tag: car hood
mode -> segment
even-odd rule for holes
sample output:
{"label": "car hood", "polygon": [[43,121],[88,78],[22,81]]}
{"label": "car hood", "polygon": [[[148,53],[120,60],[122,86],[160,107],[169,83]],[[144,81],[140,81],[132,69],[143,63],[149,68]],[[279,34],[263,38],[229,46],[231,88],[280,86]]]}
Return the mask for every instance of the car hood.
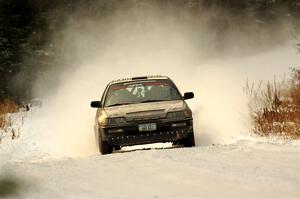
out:
{"label": "car hood", "polygon": [[104,108],[105,114],[106,112],[107,117],[125,117],[127,121],[138,120],[146,119],[150,119],[165,118],[167,113],[169,112],[176,111],[185,110],[187,107],[186,103],[182,100],[176,100],[172,101],[168,101],[154,102],[144,103],[132,104],[124,105],[109,107]]}

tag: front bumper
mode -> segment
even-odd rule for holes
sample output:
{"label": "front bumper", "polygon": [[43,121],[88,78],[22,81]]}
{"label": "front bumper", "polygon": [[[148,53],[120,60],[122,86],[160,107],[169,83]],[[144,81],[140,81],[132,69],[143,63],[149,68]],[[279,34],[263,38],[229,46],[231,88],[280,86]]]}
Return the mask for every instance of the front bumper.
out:
{"label": "front bumper", "polygon": [[[141,144],[146,144],[158,142],[174,142],[189,137],[189,135],[193,133],[193,122],[191,118],[186,120],[174,121],[155,121],[151,120],[145,121],[140,121],[130,125],[114,127],[99,128],[103,141],[107,141],[110,145],[114,145],[127,146]],[[157,130],[153,131],[143,132],[139,132],[138,127],[139,124],[149,123],[153,123],[154,121],[157,125]],[[119,129],[123,129],[123,132],[117,133],[107,133],[112,129]],[[185,123],[185,126],[173,127],[172,128],[172,124],[178,123]]]}

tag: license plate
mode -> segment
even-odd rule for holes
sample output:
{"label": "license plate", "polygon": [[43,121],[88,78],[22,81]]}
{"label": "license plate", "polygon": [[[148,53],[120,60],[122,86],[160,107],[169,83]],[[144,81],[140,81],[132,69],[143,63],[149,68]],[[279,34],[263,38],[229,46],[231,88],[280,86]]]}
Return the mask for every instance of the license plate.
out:
{"label": "license plate", "polygon": [[139,124],[138,127],[140,132],[147,131],[155,131],[157,128],[156,123],[150,123],[146,124]]}

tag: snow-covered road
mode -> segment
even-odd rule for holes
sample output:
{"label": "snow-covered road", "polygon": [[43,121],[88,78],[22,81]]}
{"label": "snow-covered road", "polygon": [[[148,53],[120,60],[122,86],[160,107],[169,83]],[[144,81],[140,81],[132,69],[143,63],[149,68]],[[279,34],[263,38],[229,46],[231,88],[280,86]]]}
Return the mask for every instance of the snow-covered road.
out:
{"label": "snow-covered road", "polygon": [[5,193],[10,197],[15,198],[122,198],[296,198],[300,198],[300,143],[273,143],[246,141],[241,140],[232,145],[199,146],[194,148],[177,148],[127,151],[104,156],[99,155],[79,158],[49,158],[26,160],[9,159],[8,156],[3,156],[0,165],[1,173],[0,181],[9,178],[14,182],[16,194]]}

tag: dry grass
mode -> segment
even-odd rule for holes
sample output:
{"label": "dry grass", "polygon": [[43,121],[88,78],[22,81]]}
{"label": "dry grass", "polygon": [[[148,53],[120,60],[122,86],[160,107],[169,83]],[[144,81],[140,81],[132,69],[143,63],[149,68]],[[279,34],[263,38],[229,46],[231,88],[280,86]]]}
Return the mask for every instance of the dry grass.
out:
{"label": "dry grass", "polygon": [[11,113],[15,113],[19,111],[19,107],[18,104],[13,101],[9,99],[6,99],[0,102],[0,144],[2,139],[2,138],[7,135],[10,134],[11,138],[13,139],[17,138],[19,133],[19,129],[17,129],[13,128],[13,118],[8,115]]}
{"label": "dry grass", "polygon": [[3,128],[6,124],[7,120],[6,122],[5,116],[9,113],[13,113],[17,112],[19,107],[18,106],[15,102],[9,99],[6,99],[1,102],[0,103],[0,129],[4,129]]}
{"label": "dry grass", "polygon": [[268,82],[265,88],[261,81],[256,87],[254,83],[250,86],[248,81],[246,87],[246,92],[250,99],[249,104],[249,108],[251,116],[252,124],[252,131],[257,134],[263,136],[268,136],[272,135],[277,136],[281,136],[291,138],[300,138],[300,69],[293,68],[291,71],[291,75],[286,82],[285,80],[278,82],[275,77],[272,83]]}

